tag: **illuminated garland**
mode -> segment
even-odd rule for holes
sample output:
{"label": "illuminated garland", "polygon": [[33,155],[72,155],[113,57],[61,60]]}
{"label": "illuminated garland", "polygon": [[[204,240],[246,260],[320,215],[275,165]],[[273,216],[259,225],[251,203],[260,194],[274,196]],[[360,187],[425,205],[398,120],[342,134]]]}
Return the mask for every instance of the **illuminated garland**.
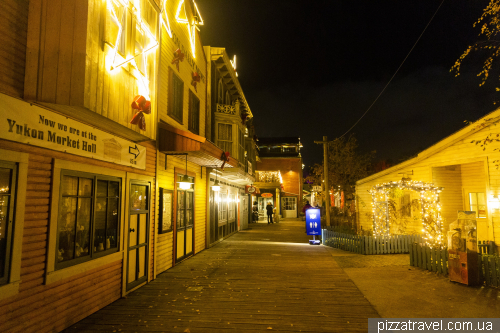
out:
{"label": "illuminated garland", "polygon": [[374,236],[390,236],[390,217],[388,205],[388,194],[391,189],[397,188],[401,190],[412,190],[420,193],[420,198],[422,219],[423,229],[422,227],[423,238],[428,246],[433,247],[440,247],[443,241],[441,207],[439,200],[439,194],[443,188],[434,186],[432,183],[426,183],[418,181],[413,181],[403,178],[401,181],[378,184],[369,191],[372,196],[373,230]]}

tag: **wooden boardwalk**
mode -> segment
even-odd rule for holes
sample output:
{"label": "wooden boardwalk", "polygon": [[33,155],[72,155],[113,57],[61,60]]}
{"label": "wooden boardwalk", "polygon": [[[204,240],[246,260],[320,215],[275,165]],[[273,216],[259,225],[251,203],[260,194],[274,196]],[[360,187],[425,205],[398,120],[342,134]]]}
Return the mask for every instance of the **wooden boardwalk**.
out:
{"label": "wooden boardwalk", "polygon": [[309,237],[305,235],[302,221],[283,221],[277,225],[251,224],[249,230],[240,232],[208,250],[202,252],[160,275],[151,283],[104,308],[69,328],[64,332],[222,332],[230,330],[236,332],[367,332],[367,318],[379,318],[378,314],[350,279],[338,265],[326,247],[307,245]]}

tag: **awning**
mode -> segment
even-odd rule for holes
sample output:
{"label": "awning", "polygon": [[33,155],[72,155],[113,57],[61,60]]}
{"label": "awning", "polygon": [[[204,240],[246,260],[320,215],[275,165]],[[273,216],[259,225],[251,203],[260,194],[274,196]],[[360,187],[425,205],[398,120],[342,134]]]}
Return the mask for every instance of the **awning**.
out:
{"label": "awning", "polygon": [[[158,149],[162,153],[175,155],[177,153],[187,153],[188,162],[189,161],[201,166],[221,166],[223,162],[221,158],[223,150],[203,137],[184,130],[179,129],[164,123],[158,123],[159,136]],[[238,161],[232,157],[229,157],[229,161],[224,166],[230,168],[238,166]]]}

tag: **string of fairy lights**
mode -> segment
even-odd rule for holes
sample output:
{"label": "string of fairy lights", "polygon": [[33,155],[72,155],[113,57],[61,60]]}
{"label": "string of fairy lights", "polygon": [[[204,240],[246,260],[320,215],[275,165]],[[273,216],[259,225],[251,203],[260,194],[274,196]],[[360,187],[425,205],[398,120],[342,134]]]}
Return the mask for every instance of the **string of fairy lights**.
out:
{"label": "string of fairy lights", "polygon": [[373,231],[374,237],[387,237],[391,236],[390,230],[391,218],[389,211],[389,192],[396,188],[403,191],[408,190],[414,191],[420,193],[420,205],[422,220],[422,228],[423,238],[426,244],[431,247],[440,247],[444,241],[442,229],[443,225],[441,210],[441,206],[439,198],[439,194],[443,188],[435,186],[431,183],[427,183],[419,181],[413,181],[408,178],[401,179],[403,180],[374,185],[370,191],[372,197]]}

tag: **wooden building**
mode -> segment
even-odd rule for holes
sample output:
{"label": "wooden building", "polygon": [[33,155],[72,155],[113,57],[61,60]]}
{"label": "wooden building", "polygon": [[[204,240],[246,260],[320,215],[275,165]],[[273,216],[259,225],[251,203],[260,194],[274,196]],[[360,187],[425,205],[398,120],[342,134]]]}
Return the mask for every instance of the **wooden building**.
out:
{"label": "wooden building", "polygon": [[154,278],[153,270],[156,196],[156,173],[157,73],[160,9],[154,1],[96,1],[2,0],[2,33],[8,42],[4,43],[0,60],[7,71],[0,78],[0,110],[4,120],[0,126],[0,168],[2,187],[0,262],[0,332],[22,331],[35,332],[60,331]]}
{"label": "wooden building", "polygon": [[[445,236],[448,229],[449,224],[457,220],[457,211],[475,211],[478,224],[478,241],[494,241],[498,246],[500,242],[500,214],[499,207],[500,177],[499,164],[500,154],[496,148],[500,146],[497,140],[499,133],[497,124],[500,119],[500,110],[496,110],[472,124],[453,134],[418,154],[418,156],[358,181],[356,185],[358,228],[366,231],[373,230],[372,195],[368,192],[375,186],[385,183],[401,181],[402,177],[418,182],[431,183],[437,187],[442,187],[439,197],[442,219],[442,229]],[[421,208],[418,203],[420,195],[417,191],[403,190],[392,198],[395,208],[393,213],[395,217],[391,223],[391,234],[422,233]]]}
{"label": "wooden building", "polygon": [[[238,79],[236,68],[236,57],[230,60],[224,48],[205,46],[205,52],[207,56],[208,84],[207,137],[225,152],[234,158],[236,162],[233,168],[220,168],[221,164],[213,165],[210,170],[209,185],[208,225],[207,240],[209,246],[213,245],[237,231],[248,227],[251,211],[251,195],[246,190],[255,180],[256,146],[252,122],[253,116]],[[221,188],[214,192],[215,180]]]}
{"label": "wooden building", "polygon": [[[299,137],[270,137],[268,138],[259,138],[258,142],[259,150],[259,162],[257,162],[257,177],[255,185],[260,188],[261,194],[258,199],[259,215],[264,216],[264,212],[267,202],[271,202],[277,209],[276,216],[280,215],[285,218],[297,218],[302,209],[303,182],[302,163],[302,158],[300,152],[301,145]],[[262,193],[271,193],[272,197],[262,196]]]}

